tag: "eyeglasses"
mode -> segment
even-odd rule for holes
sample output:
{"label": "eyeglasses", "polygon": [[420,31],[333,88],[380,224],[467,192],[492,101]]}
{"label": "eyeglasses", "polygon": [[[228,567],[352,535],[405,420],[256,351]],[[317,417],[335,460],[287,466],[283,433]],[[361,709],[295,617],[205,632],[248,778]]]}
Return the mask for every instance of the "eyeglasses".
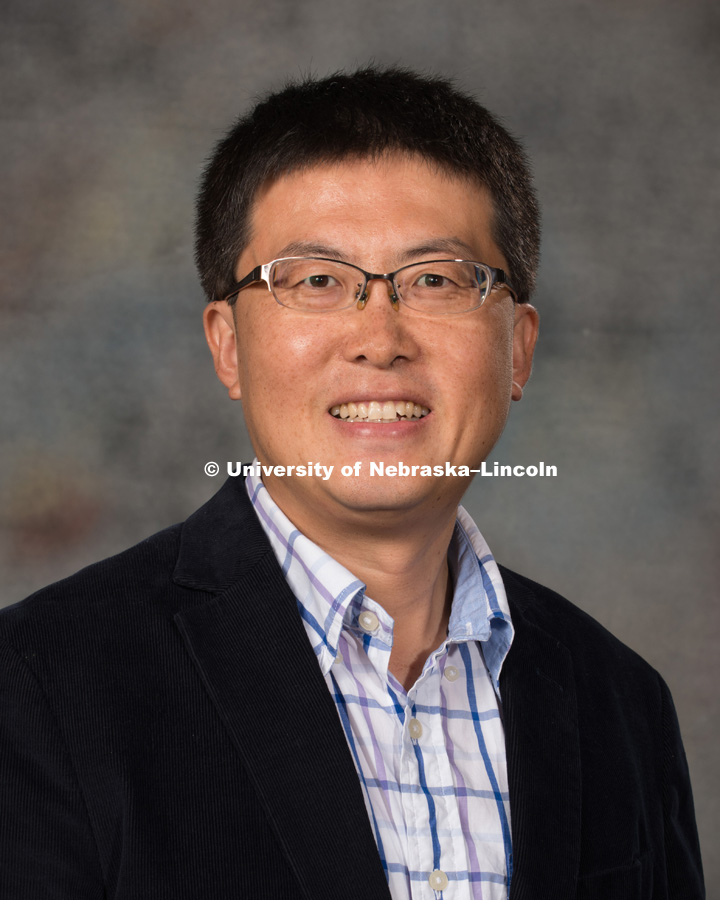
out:
{"label": "eyeglasses", "polygon": [[304,312],[329,312],[348,308],[355,304],[362,310],[368,299],[368,282],[378,279],[390,282],[389,297],[395,309],[401,301],[408,309],[425,314],[444,315],[468,312],[480,307],[495,286],[504,287],[517,299],[504,271],[479,262],[463,260],[429,260],[405,266],[391,273],[380,274],[368,272],[350,263],[319,257],[291,257],[278,259],[258,266],[234,286],[224,298],[230,305],[234,304],[240,291],[257,282],[263,281],[281,306]]}

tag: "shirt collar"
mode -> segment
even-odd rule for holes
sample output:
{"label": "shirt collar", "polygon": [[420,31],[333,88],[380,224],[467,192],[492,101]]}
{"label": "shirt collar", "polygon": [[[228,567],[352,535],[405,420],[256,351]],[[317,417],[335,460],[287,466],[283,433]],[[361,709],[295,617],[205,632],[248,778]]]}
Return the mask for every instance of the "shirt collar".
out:
{"label": "shirt collar", "polygon": [[[357,629],[359,613],[369,610],[378,616],[379,627],[372,641],[386,645],[388,652],[392,645],[393,620],[381,606],[365,595],[366,585],[299,531],[274,502],[259,476],[251,474],[246,477],[246,487],[253,506],[291,589],[295,595],[302,620],[324,675],[328,673],[337,655],[339,638],[343,627]],[[469,514],[460,506],[448,556],[455,587],[447,642],[482,641],[486,664],[497,689],[500,670],[512,642],[513,630],[504,586],[497,566],[487,544]]]}
{"label": "shirt collar", "polygon": [[[364,594],[365,584],[299,531],[274,502],[259,476],[251,474],[246,477],[246,485],[250,499],[288,583],[296,598],[299,612],[323,673],[327,674],[335,659],[344,618],[353,598]],[[267,624],[272,628],[272,621]]]}
{"label": "shirt collar", "polygon": [[506,592],[498,566],[487,543],[470,515],[463,507],[459,506],[454,534],[449,550],[449,562],[455,583],[455,590],[448,630],[449,638],[457,641],[468,640],[482,641],[485,661],[497,691],[501,668],[510,648],[514,634]]}

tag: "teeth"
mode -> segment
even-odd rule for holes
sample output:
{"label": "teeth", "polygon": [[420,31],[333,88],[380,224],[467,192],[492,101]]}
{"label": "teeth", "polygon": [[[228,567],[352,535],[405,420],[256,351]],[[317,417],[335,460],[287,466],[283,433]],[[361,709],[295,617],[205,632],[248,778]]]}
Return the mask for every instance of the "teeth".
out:
{"label": "teeth", "polygon": [[379,402],[375,401],[371,401],[368,408],[368,421],[375,421],[379,420],[383,418],[383,413],[382,408]]}
{"label": "teeth", "polygon": [[389,424],[400,420],[417,419],[427,416],[430,412],[429,408],[420,405],[411,401],[389,401],[349,402],[333,406],[329,412],[335,417],[350,421],[366,420],[374,423]]}

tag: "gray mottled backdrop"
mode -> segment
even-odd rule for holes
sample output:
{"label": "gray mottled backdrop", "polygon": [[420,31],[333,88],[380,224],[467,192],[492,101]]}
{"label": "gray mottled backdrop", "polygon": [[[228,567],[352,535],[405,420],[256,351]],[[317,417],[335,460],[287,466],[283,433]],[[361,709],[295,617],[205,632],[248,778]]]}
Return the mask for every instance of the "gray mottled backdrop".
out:
{"label": "gray mottled backdrop", "polygon": [[228,123],[257,96],[292,74],[327,72],[370,60],[424,67],[453,76],[505,119],[531,150],[544,211],[545,244],[537,301],[543,321],[534,376],[492,458],[504,463],[544,461],[558,466],[558,479],[482,479],[466,501],[501,561],[561,591],[604,623],[663,672],[675,695],[691,767],[711,897],[720,885],[718,743],[718,449],[718,340],[720,116],[720,8],[716,3],[627,0],[596,2],[464,0],[309,0],[177,0],[4,0],[2,41],[2,317],[0,321],[2,604],[187,516],[220,485],[203,474],[204,461],[248,458],[249,448],[238,411],[216,381],[201,333],[202,300],[192,266],[192,202],[203,160]]}

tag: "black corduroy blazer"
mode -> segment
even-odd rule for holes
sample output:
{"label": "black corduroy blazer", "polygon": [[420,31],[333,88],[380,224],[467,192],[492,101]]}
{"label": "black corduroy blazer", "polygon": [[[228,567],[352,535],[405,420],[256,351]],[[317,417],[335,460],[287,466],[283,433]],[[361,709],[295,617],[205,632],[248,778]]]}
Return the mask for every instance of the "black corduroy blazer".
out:
{"label": "black corduroy blazer", "polygon": [[[242,479],[230,479],[210,501],[187,520],[0,613],[0,899],[5,900],[222,900],[379,900],[390,897],[341,723],[304,631],[293,596],[248,500]],[[549,590],[502,568],[516,634],[500,680],[507,751],[513,849],[511,900],[699,900],[704,894],[688,774],[670,694],[656,672],[580,610]]]}

